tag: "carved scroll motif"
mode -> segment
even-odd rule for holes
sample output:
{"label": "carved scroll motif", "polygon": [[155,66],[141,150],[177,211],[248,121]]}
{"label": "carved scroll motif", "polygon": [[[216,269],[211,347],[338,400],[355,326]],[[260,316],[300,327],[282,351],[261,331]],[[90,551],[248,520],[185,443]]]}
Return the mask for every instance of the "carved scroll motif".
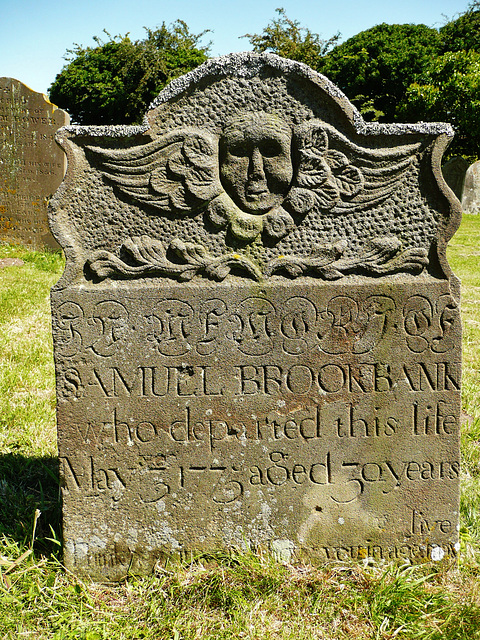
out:
{"label": "carved scroll motif", "polygon": [[113,278],[139,278],[147,276],[165,276],[182,281],[188,281],[197,275],[202,274],[208,278],[220,281],[225,279],[233,268],[243,271],[247,276],[259,281],[269,277],[278,272],[284,272],[293,278],[309,274],[328,280],[336,280],[356,271],[368,275],[378,276],[402,272],[420,273],[428,264],[427,250],[421,248],[402,250],[401,242],[395,237],[376,238],[365,251],[356,256],[341,257],[346,248],[346,243],[328,244],[319,247],[309,256],[282,256],[269,261],[262,272],[257,264],[245,256],[234,252],[217,257],[210,255],[202,245],[174,239],[168,247],[181,262],[175,262],[167,257],[167,252],[162,243],[146,236],[130,238],[123,244],[122,249],[129,258],[125,260],[108,251],[101,250],[94,252],[87,262],[89,268],[98,279]]}
{"label": "carved scroll motif", "polygon": [[234,253],[228,254],[218,257],[211,256],[202,245],[182,241],[178,239],[173,239],[168,248],[183,262],[174,262],[167,257],[167,253],[162,243],[146,236],[130,238],[123,244],[122,248],[128,255],[130,261],[126,262],[112,253],[102,250],[95,252],[87,261],[89,268],[100,280],[110,277],[137,278],[148,276],[167,276],[182,281],[190,281],[196,274],[204,273],[209,279],[222,280],[229,274],[232,267],[240,268],[256,280],[260,280],[262,275],[257,265],[244,256]]}

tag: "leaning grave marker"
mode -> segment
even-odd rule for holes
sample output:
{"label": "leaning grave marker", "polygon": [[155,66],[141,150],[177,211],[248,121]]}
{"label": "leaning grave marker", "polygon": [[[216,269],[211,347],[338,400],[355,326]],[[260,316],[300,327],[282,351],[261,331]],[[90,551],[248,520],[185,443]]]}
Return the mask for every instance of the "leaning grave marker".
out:
{"label": "leaning grave marker", "polygon": [[318,560],[357,558],[451,561],[458,551],[460,370],[459,284],[445,260],[446,245],[460,220],[459,206],[441,177],[441,156],[453,134],[449,124],[393,125],[367,124],[336,87],[304,65],[267,54],[236,54],[212,60],[168,86],[152,105],[141,127],[65,127],[56,136],[68,155],[68,174],[52,202],[51,227],[67,256],[66,272],[52,291],[59,445],[63,491],[65,563],[71,570],[103,580],[122,578],[128,570],[144,574],[167,555],[237,546],[268,547],[282,557]]}
{"label": "leaning grave marker", "polygon": [[34,249],[48,248],[59,248],[48,227],[47,199],[56,191],[64,176],[66,163],[65,152],[55,143],[55,131],[70,122],[68,114],[50,103],[44,94],[35,92],[19,81],[12,78],[2,77],[0,83],[0,241],[22,244]]}

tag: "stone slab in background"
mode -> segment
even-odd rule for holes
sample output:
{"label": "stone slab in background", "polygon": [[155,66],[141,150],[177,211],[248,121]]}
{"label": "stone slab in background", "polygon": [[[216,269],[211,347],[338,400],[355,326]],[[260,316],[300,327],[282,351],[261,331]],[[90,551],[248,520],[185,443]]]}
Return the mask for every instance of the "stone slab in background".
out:
{"label": "stone slab in background", "polygon": [[447,161],[442,167],[443,176],[446,182],[461,202],[462,197],[466,173],[469,166],[468,162],[461,156],[454,156]]}
{"label": "stone slab in background", "polygon": [[43,94],[35,92],[19,81],[12,78],[2,77],[0,81],[0,241],[20,244],[34,249],[59,248],[48,227],[48,198],[52,196],[62,181],[66,166],[66,158],[63,151],[55,142],[55,133],[57,129],[69,123],[68,114],[52,105]]}
{"label": "stone slab in background", "polygon": [[462,198],[462,208],[465,213],[470,214],[478,214],[480,210],[480,161],[477,161],[468,167],[466,174]]}
{"label": "stone slab in background", "polygon": [[70,160],[66,178],[52,202],[51,227],[67,256],[66,272],[52,291],[58,430],[63,502],[64,560],[69,570],[101,580],[120,580],[127,572],[148,573],[165,556],[236,547],[267,548],[283,559],[325,560],[372,557],[381,560],[451,562],[458,552],[461,338],[458,283],[445,258],[446,244],[460,222],[460,209],[441,176],[441,154],[453,134],[449,125],[368,125],[336,87],[304,65],[265,54],[236,54],[211,61],[170,85],[153,104],[142,127],[65,127],[57,135]]}

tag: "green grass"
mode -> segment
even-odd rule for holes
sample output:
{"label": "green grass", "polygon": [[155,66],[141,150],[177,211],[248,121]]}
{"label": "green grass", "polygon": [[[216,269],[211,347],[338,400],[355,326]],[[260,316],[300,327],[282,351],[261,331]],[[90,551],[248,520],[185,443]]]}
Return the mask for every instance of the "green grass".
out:
{"label": "green grass", "polygon": [[5,640],[34,639],[122,640],[144,638],[154,640],[221,640],[225,639],[308,640],[391,640],[395,639],[462,640],[480,638],[480,590],[478,561],[480,557],[480,404],[477,391],[480,387],[480,216],[466,216],[449,249],[449,260],[462,281],[462,311],[464,326],[463,434],[462,439],[462,547],[459,568],[447,571],[426,566],[404,567],[338,563],[321,567],[279,564],[270,557],[245,553],[202,555],[188,563],[159,567],[154,575],[144,578],[130,577],[118,585],[98,585],[77,579],[62,567],[58,475],[56,452],[54,377],[50,328],[49,290],[64,269],[61,254],[26,251],[18,247],[0,245],[0,258],[17,257],[25,261],[23,266],[0,269],[0,637]]}
{"label": "green grass", "polygon": [[[480,637],[480,611],[477,586],[473,581],[457,575],[427,574],[424,567],[388,568],[338,565],[328,567],[292,566],[275,563],[272,559],[251,554],[235,554],[196,558],[196,562],[164,569],[147,578],[131,578],[118,585],[109,586],[84,583],[65,573],[57,561],[29,557],[3,576],[3,585],[0,590],[0,628],[5,639],[26,637],[62,639],[148,639],[215,640],[235,638],[283,640],[342,639],[388,639],[392,638],[442,640],[458,640]],[[21,549],[11,543],[9,549],[12,555],[18,555]]]}
{"label": "green grass", "polygon": [[462,406],[465,416],[462,435],[462,455],[463,463],[461,508],[462,524],[461,537],[463,544],[463,555],[466,560],[478,561],[480,546],[480,404],[479,400],[480,384],[480,219],[477,215],[464,216],[460,228],[449,245],[448,258],[454,271],[461,277],[463,337],[463,361]]}
{"label": "green grass", "polygon": [[58,279],[63,269],[63,259],[60,253],[34,252],[16,247],[0,245],[0,258],[20,258],[25,262],[24,266],[0,268],[0,528],[0,532],[24,544],[31,533],[35,510],[40,509],[42,513],[37,529],[40,549],[42,538],[51,537],[51,526],[59,532],[58,480],[56,448],[54,372],[50,323],[49,289]]}

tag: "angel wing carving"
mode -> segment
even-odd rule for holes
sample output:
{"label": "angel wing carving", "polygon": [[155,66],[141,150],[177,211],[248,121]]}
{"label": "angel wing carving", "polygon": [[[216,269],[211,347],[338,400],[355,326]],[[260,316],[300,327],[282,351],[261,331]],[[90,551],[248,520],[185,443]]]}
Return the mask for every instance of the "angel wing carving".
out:
{"label": "angel wing carving", "polygon": [[308,210],[314,207],[337,214],[345,214],[370,208],[384,201],[395,191],[410,168],[421,143],[415,143],[408,145],[385,149],[369,149],[356,145],[334,128],[318,121],[311,121],[297,130],[298,167],[296,183],[292,188],[289,195],[293,208]]}
{"label": "angel wing carving", "polygon": [[208,132],[197,129],[186,128],[173,131],[150,143],[128,149],[113,150],[90,146],[86,148],[100,160],[102,174],[117,186],[121,192],[130,196],[135,200],[160,210],[174,212],[185,215],[214,198],[222,191],[218,175],[218,140]]}

